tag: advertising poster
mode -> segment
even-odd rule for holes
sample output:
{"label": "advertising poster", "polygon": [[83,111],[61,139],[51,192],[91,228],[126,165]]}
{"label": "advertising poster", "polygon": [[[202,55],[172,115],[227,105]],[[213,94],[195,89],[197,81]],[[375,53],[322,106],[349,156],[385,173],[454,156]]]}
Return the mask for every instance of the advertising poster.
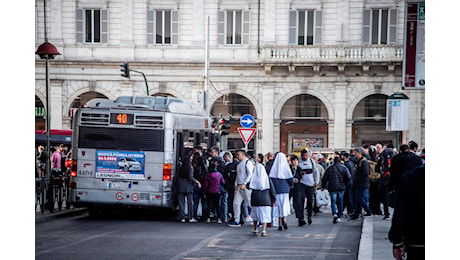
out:
{"label": "advertising poster", "polygon": [[144,179],[145,154],[142,152],[114,151],[96,151],[96,177],[101,178],[126,179]]}

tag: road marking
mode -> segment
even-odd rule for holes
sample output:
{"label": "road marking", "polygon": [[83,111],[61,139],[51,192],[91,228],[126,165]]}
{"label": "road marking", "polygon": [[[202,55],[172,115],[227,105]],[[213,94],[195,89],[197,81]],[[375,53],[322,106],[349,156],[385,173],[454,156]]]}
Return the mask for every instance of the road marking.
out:
{"label": "road marking", "polygon": [[216,241],[212,241],[223,235],[231,229],[225,229],[225,230],[214,235],[208,238],[203,240],[195,246],[183,252],[182,252],[171,258],[169,259],[171,260],[175,260],[184,259],[185,257],[186,256],[197,251],[198,251],[207,245],[212,242],[215,244],[219,242],[221,240]]}
{"label": "road marking", "polygon": [[311,235],[308,233],[303,236],[302,236],[296,237],[298,236],[293,236],[290,234],[289,234],[285,237],[293,239],[300,239],[307,238]]}
{"label": "road marking", "polygon": [[319,234],[314,237],[318,236],[317,240],[318,239],[325,239],[325,242],[324,242],[320,252],[319,251],[317,255],[315,258],[315,260],[324,260],[326,255],[330,255],[330,252],[329,252],[332,246],[332,242],[333,242],[339,230],[341,225],[337,225],[336,223],[329,234]]}

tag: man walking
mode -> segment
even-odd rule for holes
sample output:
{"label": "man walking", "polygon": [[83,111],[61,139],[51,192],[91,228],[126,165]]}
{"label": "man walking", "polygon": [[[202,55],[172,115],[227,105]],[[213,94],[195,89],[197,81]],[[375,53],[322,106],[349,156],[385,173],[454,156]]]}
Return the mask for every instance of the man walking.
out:
{"label": "man walking", "polygon": [[365,216],[371,216],[372,212],[368,205],[369,191],[370,182],[369,179],[369,163],[365,157],[364,159],[364,150],[361,146],[357,148],[353,149],[354,154],[357,160],[357,165],[355,175],[353,180],[355,193],[355,212],[350,220],[355,220],[359,219],[359,215],[361,214],[363,207],[366,212]]}
{"label": "man walking", "polygon": [[311,225],[312,223],[312,213],[314,194],[314,190],[317,186],[320,178],[318,169],[315,162],[311,158],[311,152],[304,149],[301,153],[301,160],[299,160],[299,166],[301,170],[296,175],[294,178],[295,187],[294,198],[294,207],[298,221],[298,225],[301,226],[305,225],[306,223],[304,219],[304,211],[305,197],[307,200],[307,204],[308,224]]}
{"label": "man walking", "polygon": [[[249,156],[244,149],[237,152],[237,157],[239,161],[237,168],[237,173],[235,185],[235,194],[233,202],[234,221],[227,226],[234,227],[240,227],[241,204],[243,201],[247,203],[247,205],[251,206],[251,190],[249,190],[247,186],[251,179],[254,169],[254,164],[249,160]],[[250,216],[248,216],[246,220],[247,222],[251,222]]]}
{"label": "man walking", "polygon": [[351,176],[348,170],[345,166],[341,165],[341,160],[338,155],[334,157],[334,162],[326,171],[322,180],[322,190],[327,189],[329,192],[331,199],[331,208],[333,216],[333,223],[341,222],[341,218],[343,213],[343,199],[346,188],[346,184],[350,181]]}

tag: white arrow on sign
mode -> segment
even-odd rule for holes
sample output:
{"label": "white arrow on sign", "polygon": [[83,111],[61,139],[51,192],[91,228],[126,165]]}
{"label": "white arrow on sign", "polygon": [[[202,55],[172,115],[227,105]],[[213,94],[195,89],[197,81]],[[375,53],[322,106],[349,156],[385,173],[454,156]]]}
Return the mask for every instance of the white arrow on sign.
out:
{"label": "white arrow on sign", "polygon": [[245,120],[241,120],[241,122],[242,122],[249,125],[250,124],[253,122],[250,118],[246,118]]}
{"label": "white arrow on sign", "polygon": [[256,128],[237,128],[239,133],[242,138],[242,139],[246,146],[247,145],[251,139],[253,137],[255,132],[256,132]]}

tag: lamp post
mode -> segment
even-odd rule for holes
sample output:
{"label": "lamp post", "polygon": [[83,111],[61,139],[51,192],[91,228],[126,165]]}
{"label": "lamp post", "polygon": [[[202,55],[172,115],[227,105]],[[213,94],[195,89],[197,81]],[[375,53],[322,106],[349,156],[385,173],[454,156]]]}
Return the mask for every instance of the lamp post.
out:
{"label": "lamp post", "polygon": [[[50,157],[51,159],[50,150],[50,123],[49,88],[50,83],[49,82],[49,60],[54,58],[56,55],[60,55],[56,47],[52,44],[45,40],[45,42],[39,46],[35,54],[39,55],[40,59],[45,59],[46,71],[45,70],[46,78],[46,149],[47,155],[45,177],[48,180],[47,183],[50,183]],[[52,210],[53,206],[50,206],[50,211],[54,211]]]}

